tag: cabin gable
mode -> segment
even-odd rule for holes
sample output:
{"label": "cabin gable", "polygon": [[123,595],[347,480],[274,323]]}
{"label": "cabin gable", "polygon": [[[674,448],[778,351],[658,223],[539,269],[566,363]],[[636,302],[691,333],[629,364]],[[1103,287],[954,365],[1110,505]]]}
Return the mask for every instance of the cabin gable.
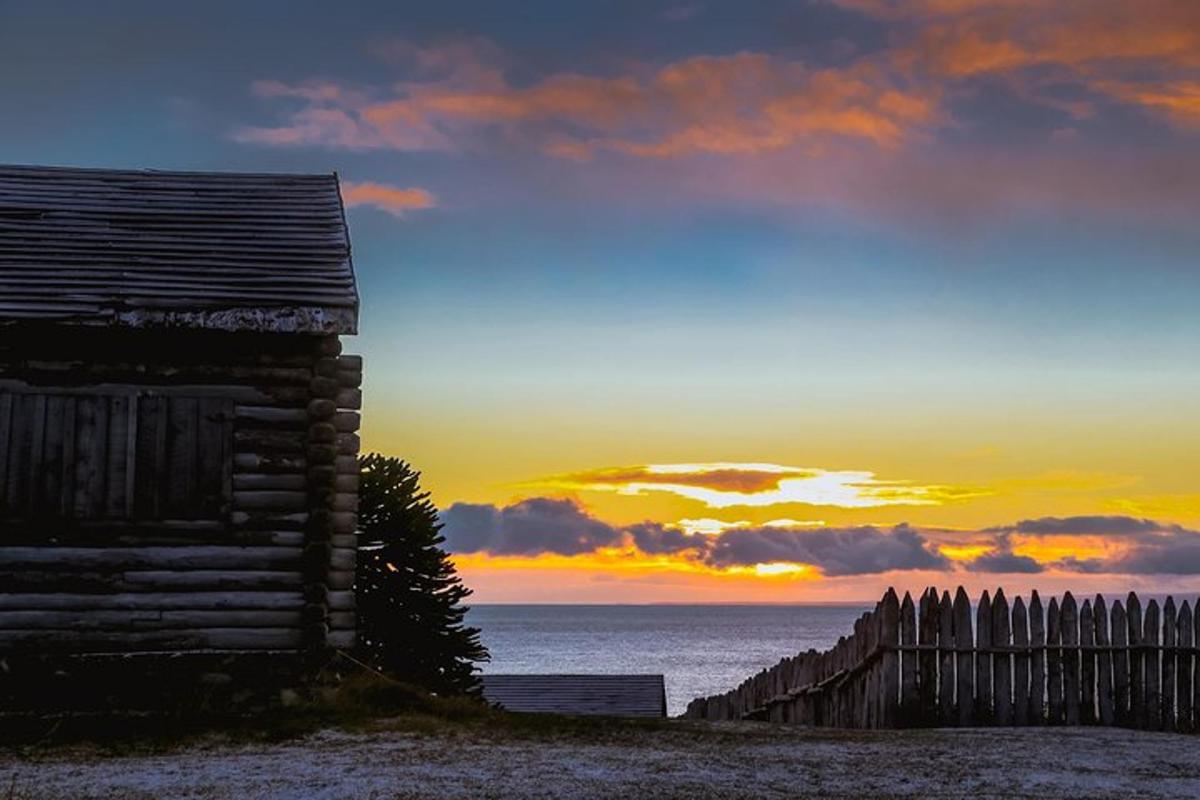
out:
{"label": "cabin gable", "polygon": [[[357,299],[336,178],[329,176],[210,176],[0,167],[0,286],[15,290],[0,297],[0,659],[9,669],[0,680],[0,705],[28,702],[19,675],[38,684],[53,675],[175,675],[184,686],[203,675],[234,675],[231,693],[253,678],[270,686],[294,682],[355,641],[353,582],[357,508],[361,358],[343,354],[340,336],[357,330]],[[83,697],[60,683],[37,696]],[[134,662],[154,667],[131,672]]]}

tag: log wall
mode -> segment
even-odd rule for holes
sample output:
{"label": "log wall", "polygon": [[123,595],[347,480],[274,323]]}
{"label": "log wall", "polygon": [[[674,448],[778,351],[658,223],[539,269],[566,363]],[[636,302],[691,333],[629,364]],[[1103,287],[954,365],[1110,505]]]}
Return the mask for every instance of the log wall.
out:
{"label": "log wall", "polygon": [[1110,725],[1184,732],[1200,730],[1200,616],[1187,598],[1177,604],[1174,598],[1141,600],[1134,592],[1109,604],[1100,594],[1079,604],[1070,592],[1044,605],[1038,593],[1009,602],[1002,589],[981,595],[974,608],[962,586],[953,598],[930,587],[915,601],[907,592],[901,600],[893,589],[855,623],[853,633],[825,652],[802,652],[756,674],[728,693],[692,700],[685,717],[715,720],[756,719],[807,725],[861,728],[941,726]]}
{"label": "log wall", "polygon": [[[0,392],[13,396],[32,392],[80,400],[97,397],[211,398],[223,402],[229,413],[224,505],[200,518],[158,518],[152,512],[47,514],[0,520],[0,656],[208,651],[280,651],[300,654],[354,645],[353,589],[361,358],[343,355],[336,336],[90,331],[82,334],[53,329],[7,329],[0,333]],[[158,480],[177,481],[185,467],[163,461]],[[73,480],[74,463],[51,465]]]}

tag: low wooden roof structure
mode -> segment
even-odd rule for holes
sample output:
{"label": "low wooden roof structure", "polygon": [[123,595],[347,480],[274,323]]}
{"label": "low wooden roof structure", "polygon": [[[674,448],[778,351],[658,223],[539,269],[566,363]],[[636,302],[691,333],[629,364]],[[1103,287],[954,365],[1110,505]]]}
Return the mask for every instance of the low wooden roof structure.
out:
{"label": "low wooden roof structure", "polygon": [[666,717],[665,677],[660,674],[605,675],[589,674],[485,674],[481,676],[483,697],[489,703],[513,712],[634,717]]}
{"label": "low wooden roof structure", "polygon": [[356,333],[358,301],[337,175],[248,174],[118,170],[0,165],[0,324],[31,321],[64,324],[328,334]]}

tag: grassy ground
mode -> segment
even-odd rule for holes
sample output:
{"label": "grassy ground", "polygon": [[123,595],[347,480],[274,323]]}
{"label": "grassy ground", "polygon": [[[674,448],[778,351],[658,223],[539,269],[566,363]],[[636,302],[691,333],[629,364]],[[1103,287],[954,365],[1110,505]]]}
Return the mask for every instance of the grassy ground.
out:
{"label": "grassy ground", "polygon": [[348,681],[334,690],[295,700],[284,707],[239,714],[225,714],[186,708],[171,712],[110,715],[100,714],[72,714],[43,717],[20,715],[0,718],[0,745],[11,754],[50,754],[69,747],[89,747],[115,756],[163,753],[202,744],[243,744],[285,742],[328,729],[350,732],[400,731],[429,734],[463,733],[505,736],[590,736],[628,730],[658,729],[670,724],[665,720],[609,719],[547,715],[508,714],[488,707],[481,701],[470,697],[437,697],[410,686],[367,678]]}

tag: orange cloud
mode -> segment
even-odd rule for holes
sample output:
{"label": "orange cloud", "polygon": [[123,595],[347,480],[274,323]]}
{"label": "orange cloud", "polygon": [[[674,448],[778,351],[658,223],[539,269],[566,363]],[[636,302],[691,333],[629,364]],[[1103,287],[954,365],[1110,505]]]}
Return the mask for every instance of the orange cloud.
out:
{"label": "orange cloud", "polygon": [[1164,114],[1178,125],[1185,127],[1200,128],[1200,80],[1195,81],[1175,81],[1158,84],[1137,84],[1114,82],[1105,82],[1097,86],[1112,96],[1128,102],[1138,104],[1148,109]]}
{"label": "orange cloud", "polygon": [[944,97],[974,80],[1000,78],[1023,99],[1056,107],[1078,120],[1094,114],[1096,99],[1143,107],[1178,125],[1195,126],[1200,115],[1200,4],[1190,0],[1064,0],[1054,3],[1024,0],[836,0],[845,8],[883,20],[890,26],[890,45],[842,65],[819,68],[800,60],[759,52],[683,58],[654,69],[633,68],[624,74],[600,75],[560,72],[529,84],[516,84],[507,77],[503,52],[480,38],[423,47],[396,41],[373,47],[376,54],[414,74],[387,89],[368,92],[327,81],[292,84],[266,80],[253,83],[252,92],[266,100],[305,104],[286,112],[284,125],[244,127],[235,133],[237,140],[278,146],[317,145],[346,149],[462,150],[496,141],[495,130],[555,157],[582,159],[604,150],[645,158],[674,158],[696,154],[744,156],[797,148],[812,154],[831,141],[851,141],[891,150],[952,120]]}
{"label": "orange cloud", "polygon": [[396,84],[391,97],[373,100],[365,93],[326,83],[285,84],[277,81],[258,81],[252,88],[260,98],[305,102],[306,106],[289,113],[286,124],[273,127],[246,127],[234,133],[237,140],[273,145],[319,145],[347,149],[445,150],[472,147],[486,129],[502,128],[514,138],[528,138],[550,155],[581,159],[603,149],[644,157],[673,157],[699,153],[752,154],[845,139],[893,147],[937,121],[936,92],[897,84],[890,73],[864,61],[844,68],[811,69],[806,63],[747,51],[727,56],[700,56],[672,62],[655,71],[613,76],[597,76],[569,73],[553,74],[529,86],[512,85],[500,69],[467,59],[469,65],[450,69],[444,61],[423,55],[419,64],[435,64],[442,70],[427,78]]}
{"label": "orange cloud", "polygon": [[889,55],[903,72],[953,80],[990,76],[1014,77],[1016,73],[1049,70],[1049,74],[1022,77],[1046,88],[1068,86],[1161,113],[1171,122],[1190,126],[1198,123],[1196,83],[1172,78],[1200,69],[1200,5],[1192,0],[1143,0],[1135,4],[1119,0],[1063,0],[1051,4],[1026,0],[838,0],[842,6],[900,25],[909,34]]}
{"label": "orange cloud", "polygon": [[407,212],[414,210],[428,209],[436,206],[436,201],[433,195],[425,189],[396,187],[372,182],[356,182],[343,180],[341,184],[343,200],[346,206],[350,207],[367,205],[375,207],[397,216],[402,216]]}

